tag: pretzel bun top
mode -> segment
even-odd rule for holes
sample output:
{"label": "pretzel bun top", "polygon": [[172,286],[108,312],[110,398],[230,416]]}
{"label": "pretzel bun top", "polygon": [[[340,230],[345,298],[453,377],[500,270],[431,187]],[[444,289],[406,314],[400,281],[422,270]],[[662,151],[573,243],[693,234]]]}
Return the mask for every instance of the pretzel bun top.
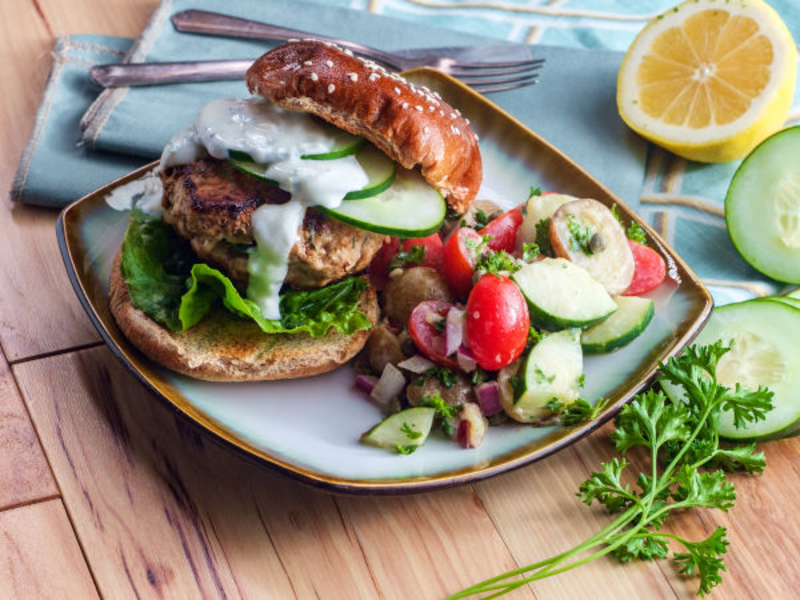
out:
{"label": "pretzel bun top", "polygon": [[426,181],[442,193],[450,207],[459,214],[466,212],[477,193],[482,179],[482,167],[477,138],[464,117],[428,88],[416,85],[370,61],[353,55],[350,51],[329,43],[312,40],[301,40],[281,45],[256,60],[246,73],[246,82],[251,92],[263,95],[280,107],[314,114],[342,129],[365,138],[406,169],[418,167]]}

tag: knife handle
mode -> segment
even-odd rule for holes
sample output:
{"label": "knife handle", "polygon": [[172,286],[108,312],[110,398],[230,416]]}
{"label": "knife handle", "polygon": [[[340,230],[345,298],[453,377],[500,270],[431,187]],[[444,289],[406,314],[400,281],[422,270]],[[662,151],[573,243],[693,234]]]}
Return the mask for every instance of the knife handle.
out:
{"label": "knife handle", "polygon": [[242,79],[253,60],[219,60],[211,61],[171,62],[161,63],[139,63],[100,65],[90,68],[90,79],[102,87],[138,86],[171,83],[215,81],[220,80],[233,80]]}

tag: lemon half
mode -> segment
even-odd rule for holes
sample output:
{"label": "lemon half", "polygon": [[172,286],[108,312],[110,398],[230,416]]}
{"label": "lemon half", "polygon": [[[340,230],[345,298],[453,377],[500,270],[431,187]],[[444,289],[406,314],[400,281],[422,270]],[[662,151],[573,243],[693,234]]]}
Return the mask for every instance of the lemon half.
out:
{"label": "lemon half", "polygon": [[629,49],[620,68],[617,85],[617,102],[621,117],[630,127],[646,138],[685,158],[705,162],[724,162],[743,157],[760,142],[783,125],[792,103],[797,67],[797,50],[789,30],[774,10],[761,0],[689,0],[654,19],[639,34]]}

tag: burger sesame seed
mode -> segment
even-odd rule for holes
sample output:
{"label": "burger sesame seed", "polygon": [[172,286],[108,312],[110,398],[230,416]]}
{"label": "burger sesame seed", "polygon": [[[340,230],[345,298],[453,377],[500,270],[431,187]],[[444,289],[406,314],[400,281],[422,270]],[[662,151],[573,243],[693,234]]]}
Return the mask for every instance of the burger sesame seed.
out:
{"label": "burger sesame seed", "polygon": [[457,115],[453,112],[454,113],[450,113],[450,117],[451,119],[455,119]]}
{"label": "burger sesame seed", "polygon": [[299,42],[301,40],[298,38],[291,38],[287,40],[288,42],[293,43]]}
{"label": "burger sesame seed", "polygon": [[470,124],[470,120],[467,118],[466,117],[465,121],[468,125]]}
{"label": "burger sesame seed", "polygon": [[442,110],[439,111],[440,115],[440,116],[444,117],[445,116],[445,112]]}
{"label": "burger sesame seed", "polygon": [[402,105],[403,110],[404,109],[407,109],[409,106],[408,102],[404,102]]}
{"label": "burger sesame seed", "polygon": [[460,135],[460,131],[458,127],[454,127],[454,132],[456,135]]}
{"label": "burger sesame seed", "polygon": [[310,76],[310,77],[312,81],[316,81],[318,80],[318,76],[316,72],[312,72]]}
{"label": "burger sesame seed", "polygon": [[429,132],[429,128],[430,127],[426,126],[423,129],[423,131],[426,135]]}
{"label": "burger sesame seed", "polygon": [[434,112],[435,111],[435,107],[429,105],[428,108],[430,112]]}
{"label": "burger sesame seed", "polygon": [[347,56],[353,56],[353,52],[349,49],[348,48],[344,48],[343,51]]}
{"label": "burger sesame seed", "polygon": [[333,67],[333,62],[330,60],[328,60],[324,63],[329,67]]}
{"label": "burger sesame seed", "polygon": [[374,81],[380,78],[380,77],[381,76],[376,73],[371,73],[369,77],[370,82],[371,81]]}
{"label": "burger sesame seed", "polygon": [[303,64],[307,66],[312,66],[312,64],[313,64],[311,60],[305,60]]}
{"label": "burger sesame seed", "polygon": [[329,84],[327,88],[328,93],[332,93],[334,92],[336,88],[334,84]]}
{"label": "burger sesame seed", "polygon": [[479,138],[477,134],[475,134],[475,140],[478,141],[479,141]]}
{"label": "burger sesame seed", "polygon": [[283,86],[287,84],[286,83],[285,80],[280,80],[279,83],[279,85]]}
{"label": "burger sesame seed", "polygon": [[351,81],[356,82],[358,79],[358,74],[354,72],[347,74]]}
{"label": "burger sesame seed", "polygon": [[394,87],[394,89],[395,93],[399,95],[400,93],[401,95],[401,91],[398,87]]}
{"label": "burger sesame seed", "polygon": [[419,105],[416,105],[415,108],[418,112],[423,112],[423,107]]}
{"label": "burger sesame seed", "polygon": [[461,114],[459,110],[460,109],[455,109],[456,114],[460,116],[461,116]]}

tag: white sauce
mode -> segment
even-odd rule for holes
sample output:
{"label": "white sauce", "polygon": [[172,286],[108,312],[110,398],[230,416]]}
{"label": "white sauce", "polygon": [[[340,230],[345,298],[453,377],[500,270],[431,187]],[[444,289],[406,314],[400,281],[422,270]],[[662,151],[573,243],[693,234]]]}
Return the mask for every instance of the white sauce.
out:
{"label": "white sauce", "polygon": [[340,205],[347,192],[363,188],[368,182],[368,177],[354,156],[331,160],[303,160],[302,155],[328,153],[334,146],[336,132],[312,119],[309,114],[282,110],[264,98],[253,98],[245,100],[230,99],[213,101],[201,110],[194,124],[178,132],[164,149],[160,168],[189,163],[209,155],[219,159],[227,159],[231,150],[247,153],[258,163],[270,165],[264,176],[278,182],[279,186],[293,195],[291,201],[282,205],[263,205],[252,213],[252,228],[257,247],[248,260],[249,283],[246,296],[257,303],[264,317],[270,319],[280,319],[278,292],[287,274],[289,254],[296,241],[307,207],[316,206],[334,208]]}
{"label": "white sauce", "polygon": [[106,203],[115,210],[120,211],[138,209],[149,215],[157,217],[163,216],[163,209],[161,202],[163,191],[162,182],[156,170],[148,173],[143,177],[116,188],[105,198]]}

